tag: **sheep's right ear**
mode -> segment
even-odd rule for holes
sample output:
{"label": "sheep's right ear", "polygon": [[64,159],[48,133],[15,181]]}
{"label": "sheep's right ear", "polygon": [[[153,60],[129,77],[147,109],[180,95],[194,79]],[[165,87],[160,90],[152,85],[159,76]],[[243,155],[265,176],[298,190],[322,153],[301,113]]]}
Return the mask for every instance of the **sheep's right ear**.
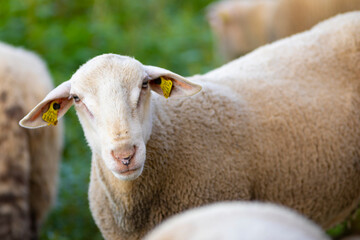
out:
{"label": "sheep's right ear", "polygon": [[70,93],[71,85],[70,81],[66,81],[54,89],[33,109],[19,122],[20,126],[31,129],[43,127],[51,124],[56,125],[57,123],[57,119],[60,119],[68,110],[72,105],[73,101],[70,97]]}

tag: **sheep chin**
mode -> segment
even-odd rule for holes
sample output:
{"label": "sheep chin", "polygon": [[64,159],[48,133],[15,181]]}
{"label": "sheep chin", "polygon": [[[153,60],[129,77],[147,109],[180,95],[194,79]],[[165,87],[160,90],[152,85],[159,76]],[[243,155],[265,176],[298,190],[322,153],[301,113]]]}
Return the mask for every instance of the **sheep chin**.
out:
{"label": "sheep chin", "polygon": [[130,181],[134,180],[140,176],[143,170],[143,166],[140,166],[142,167],[132,170],[131,170],[127,172],[120,173],[116,171],[112,171],[111,169],[112,174],[118,179],[124,181]]}

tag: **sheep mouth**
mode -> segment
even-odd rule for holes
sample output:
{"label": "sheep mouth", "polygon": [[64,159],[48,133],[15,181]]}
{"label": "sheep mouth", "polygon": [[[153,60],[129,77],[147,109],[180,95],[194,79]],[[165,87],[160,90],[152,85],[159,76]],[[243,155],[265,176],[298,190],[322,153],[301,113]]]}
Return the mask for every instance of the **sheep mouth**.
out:
{"label": "sheep mouth", "polygon": [[112,171],[113,175],[117,178],[121,180],[125,180],[130,181],[135,179],[140,176],[143,170],[143,167],[141,167],[137,166],[137,167],[130,168],[128,169],[124,169],[120,171]]}
{"label": "sheep mouth", "polygon": [[125,175],[129,175],[133,173],[138,171],[140,168],[141,167],[135,167],[137,168],[126,169],[119,172],[119,174]]}

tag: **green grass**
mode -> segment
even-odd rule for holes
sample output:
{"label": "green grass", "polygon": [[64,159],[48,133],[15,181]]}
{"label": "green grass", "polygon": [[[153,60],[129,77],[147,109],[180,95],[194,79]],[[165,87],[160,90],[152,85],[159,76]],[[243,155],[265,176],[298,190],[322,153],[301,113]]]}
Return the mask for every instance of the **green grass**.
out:
{"label": "green grass", "polygon": [[[0,40],[15,45],[23,46],[36,52],[47,62],[54,79],[56,85],[69,79],[79,66],[89,59],[97,55],[110,52],[125,55],[133,56],[145,64],[163,67],[185,76],[199,73],[203,73],[221,64],[218,57],[214,55],[212,35],[205,19],[205,7],[214,0],[96,0],[89,1],[59,0],[1,0],[0,9]],[[67,114],[65,118],[66,128],[65,147],[61,169],[58,201],[42,229],[41,239],[63,240],[68,239],[103,239],[94,223],[89,210],[87,195],[89,179],[91,154],[73,108]],[[345,230],[344,224],[330,231],[335,237]]]}

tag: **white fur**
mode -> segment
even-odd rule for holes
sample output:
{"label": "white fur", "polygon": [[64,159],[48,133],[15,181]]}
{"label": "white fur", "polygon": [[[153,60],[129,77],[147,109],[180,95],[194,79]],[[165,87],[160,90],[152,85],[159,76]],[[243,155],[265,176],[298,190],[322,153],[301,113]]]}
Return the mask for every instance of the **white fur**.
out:
{"label": "white fur", "polygon": [[321,229],[314,223],[292,210],[272,204],[241,202],[224,202],[190,210],[172,217],[161,224],[146,236],[144,240],[163,240],[167,239],[178,240],[235,240],[239,239],[246,240],[325,240],[329,239]]}

